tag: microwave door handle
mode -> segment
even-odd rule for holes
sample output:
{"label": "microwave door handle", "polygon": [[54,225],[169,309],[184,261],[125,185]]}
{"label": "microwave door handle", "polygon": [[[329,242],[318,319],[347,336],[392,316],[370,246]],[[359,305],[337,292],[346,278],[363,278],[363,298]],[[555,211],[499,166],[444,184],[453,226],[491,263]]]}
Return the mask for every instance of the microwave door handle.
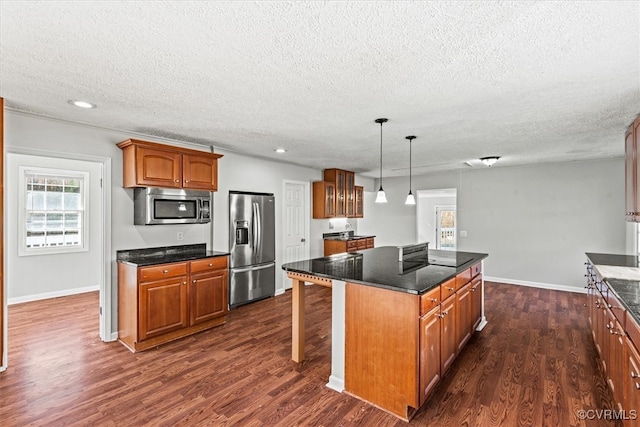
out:
{"label": "microwave door handle", "polygon": [[202,208],[203,208],[202,204],[202,200],[200,198],[196,198],[197,205],[196,210],[197,208],[196,215],[196,220],[198,223],[202,223]]}

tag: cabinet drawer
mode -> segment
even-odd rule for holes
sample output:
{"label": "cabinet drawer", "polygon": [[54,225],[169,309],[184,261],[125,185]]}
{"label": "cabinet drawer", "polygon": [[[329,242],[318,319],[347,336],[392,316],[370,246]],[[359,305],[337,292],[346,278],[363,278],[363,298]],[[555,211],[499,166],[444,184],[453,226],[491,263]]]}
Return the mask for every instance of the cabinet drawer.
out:
{"label": "cabinet drawer", "polygon": [[444,283],[440,285],[441,295],[441,301],[445,300],[449,297],[455,294],[456,288],[456,277],[453,277]]}
{"label": "cabinet drawer", "polygon": [[347,250],[354,250],[358,248],[358,240],[351,240],[347,241]]}
{"label": "cabinet drawer", "polygon": [[367,247],[367,239],[360,239],[358,240],[357,241],[357,247],[359,250],[366,249]]}
{"label": "cabinet drawer", "polygon": [[470,282],[470,281],[472,277],[472,270],[473,269],[470,268],[466,269],[462,272],[457,274],[455,286],[456,290],[460,289],[463,286]]}
{"label": "cabinet drawer", "polygon": [[435,288],[422,295],[420,298],[420,315],[422,316],[432,309],[440,305],[440,287],[435,287]]}
{"label": "cabinet drawer", "polygon": [[471,277],[475,277],[477,275],[482,272],[482,264],[480,263],[477,264],[471,267]]}
{"label": "cabinet drawer", "polygon": [[607,306],[616,318],[623,328],[625,327],[626,316],[626,310],[622,304],[618,300],[615,296],[612,291],[608,290],[606,297],[606,304]]}
{"label": "cabinet drawer", "polygon": [[366,241],[367,249],[372,248],[374,248],[374,238],[367,238]]}
{"label": "cabinet drawer", "polygon": [[187,262],[180,263],[164,264],[151,267],[143,267],[138,269],[139,281],[145,281],[162,279],[164,278],[178,276],[187,274]]}
{"label": "cabinet drawer", "polygon": [[226,269],[228,265],[227,260],[227,256],[222,256],[218,257],[207,258],[193,261],[190,262],[190,269],[191,273],[195,273]]}

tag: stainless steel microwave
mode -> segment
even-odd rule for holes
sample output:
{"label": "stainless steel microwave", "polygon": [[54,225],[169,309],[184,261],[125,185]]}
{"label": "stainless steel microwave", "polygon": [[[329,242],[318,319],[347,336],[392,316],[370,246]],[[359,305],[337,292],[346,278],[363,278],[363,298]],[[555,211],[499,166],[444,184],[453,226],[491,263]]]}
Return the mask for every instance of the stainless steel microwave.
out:
{"label": "stainless steel microwave", "polygon": [[211,193],[207,191],[157,188],[134,188],[134,225],[176,224],[209,223],[211,219]]}

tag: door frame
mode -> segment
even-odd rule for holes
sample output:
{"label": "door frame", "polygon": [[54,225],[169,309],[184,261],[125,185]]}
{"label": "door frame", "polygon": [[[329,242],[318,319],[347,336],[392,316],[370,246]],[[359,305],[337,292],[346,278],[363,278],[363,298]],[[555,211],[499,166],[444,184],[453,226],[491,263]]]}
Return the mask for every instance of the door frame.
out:
{"label": "door frame", "polygon": [[[301,185],[304,187],[303,193],[304,195],[304,217],[305,231],[304,236],[305,240],[304,251],[304,258],[306,259],[310,258],[310,197],[311,187],[309,181],[302,181],[283,179],[282,190],[282,201],[281,208],[283,213],[286,208],[286,188],[288,184]],[[284,243],[286,236],[285,237],[286,230],[283,224],[284,222],[284,215],[281,215],[282,221],[280,225],[281,233],[280,237],[281,237],[283,243],[281,247],[282,253],[284,253]],[[283,282],[282,290],[283,292],[292,287],[290,281],[287,280],[285,271],[280,268],[282,272]],[[282,263],[280,263],[281,268]]]}
{"label": "door frame", "polygon": [[[100,309],[99,318],[99,334],[102,341],[115,341],[118,333],[112,333],[112,302],[111,239],[111,212],[110,208],[111,204],[111,158],[71,153],[64,153],[45,150],[14,147],[7,147],[7,153],[73,160],[78,160],[99,163],[101,167],[101,202],[102,206],[100,226],[100,232],[102,241],[100,271],[99,298]],[[5,311],[7,310],[7,299],[3,302]],[[5,280],[5,294],[7,291]]]}

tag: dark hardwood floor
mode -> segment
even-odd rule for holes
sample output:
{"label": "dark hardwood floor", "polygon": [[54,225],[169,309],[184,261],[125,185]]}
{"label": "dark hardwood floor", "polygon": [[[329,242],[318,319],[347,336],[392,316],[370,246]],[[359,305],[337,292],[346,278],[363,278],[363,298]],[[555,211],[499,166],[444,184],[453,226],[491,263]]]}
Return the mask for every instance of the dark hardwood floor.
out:
{"label": "dark hardwood floor", "polygon": [[[356,399],[324,387],[330,373],[330,289],[311,285],[307,290],[307,360],[300,365],[290,360],[291,320],[291,293],[232,310],[226,325],[134,355],[119,343],[102,343],[98,337],[98,293],[92,293],[10,306],[8,313],[9,341],[9,369],[0,375],[0,425],[5,426],[275,426],[406,426],[405,422]],[[598,369],[586,318],[586,295],[486,282],[486,308],[488,324],[482,332],[475,334],[431,397],[408,426],[612,426],[614,422],[577,419],[578,409],[612,408],[612,398]]]}

